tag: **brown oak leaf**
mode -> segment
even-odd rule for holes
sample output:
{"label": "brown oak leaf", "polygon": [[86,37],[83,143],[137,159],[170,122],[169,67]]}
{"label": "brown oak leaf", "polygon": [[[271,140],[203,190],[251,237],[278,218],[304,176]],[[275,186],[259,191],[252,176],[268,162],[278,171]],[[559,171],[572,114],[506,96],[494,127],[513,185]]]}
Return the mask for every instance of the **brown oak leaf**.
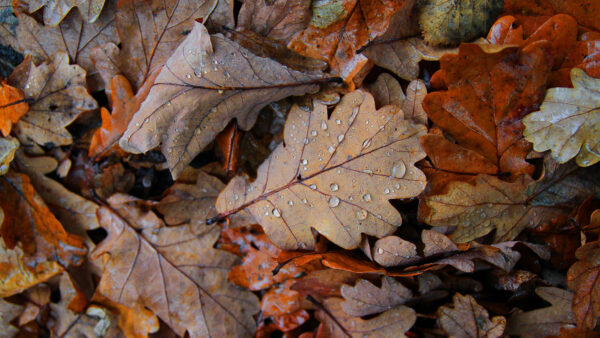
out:
{"label": "brown oak leaf", "polygon": [[318,89],[318,83],[326,80],[322,74],[304,74],[290,69],[272,60],[255,56],[219,34],[210,36],[202,24],[196,22],[193,30],[173,53],[159,74],[146,99],[134,116],[120,142],[121,147],[127,151],[136,153],[145,152],[160,145],[173,176],[177,177],[186,165],[235,117],[243,130],[249,129],[254,123],[260,109],[269,103],[291,95],[300,95]]}
{"label": "brown oak leaf", "polygon": [[424,175],[413,164],[424,157],[418,143],[418,137],[424,133],[425,127],[405,120],[401,111],[395,106],[387,106],[375,111],[373,96],[363,91],[355,91],[343,97],[329,119],[326,106],[314,101],[312,112],[307,112],[295,105],[289,113],[284,133],[284,144],[278,146],[267,160],[259,167],[257,179],[251,183],[239,176],[233,179],[217,199],[217,208],[221,218],[247,208],[275,244],[283,249],[314,248],[315,243],[311,228],[315,229],[337,245],[347,249],[359,247],[362,233],[380,237],[390,234],[402,223],[401,215],[389,203],[389,199],[410,198],[419,194],[424,188]]}
{"label": "brown oak leaf", "polygon": [[105,5],[105,0],[24,0],[23,4],[28,6],[28,12],[32,13],[44,7],[43,17],[45,25],[56,26],[66,17],[73,7],[78,7],[78,14],[81,15],[85,22],[93,23],[97,21]]}
{"label": "brown oak leaf", "polygon": [[576,257],[578,261],[572,265],[567,274],[567,284],[575,293],[572,302],[572,308],[574,316],[578,326],[583,328],[592,329],[596,326],[597,319],[600,315],[600,283],[598,283],[600,275],[600,265],[599,261],[600,251],[600,242],[597,241],[588,243],[581,247],[576,252]]}
{"label": "brown oak leaf", "polygon": [[19,332],[18,328],[10,324],[12,320],[19,316],[20,312],[24,309],[22,305],[15,304],[8,302],[3,299],[0,299],[0,335],[7,337],[13,337]]}
{"label": "brown oak leaf", "polygon": [[502,336],[506,325],[506,319],[501,316],[497,316],[490,319],[488,312],[485,308],[478,304],[472,296],[468,295],[464,296],[458,293],[453,296],[454,306],[453,308],[445,306],[439,308],[438,311],[441,325],[450,337],[462,338],[475,337],[481,337],[496,338]]}
{"label": "brown oak leaf", "polygon": [[108,237],[95,248],[94,255],[107,254],[104,273],[98,287],[100,293],[113,301],[130,307],[139,304],[151,310],[179,335],[183,335],[186,331],[193,337],[214,335],[221,336],[251,336],[255,330],[255,323],[252,315],[258,312],[258,300],[253,294],[235,288],[226,281],[228,270],[236,263],[236,257],[226,252],[212,248],[219,235],[219,228],[196,224],[185,224],[167,227],[141,200],[118,193],[107,200],[111,206],[99,208],[98,215],[101,225],[108,233]]}
{"label": "brown oak leaf", "polygon": [[383,277],[381,287],[377,287],[370,282],[364,279],[359,279],[355,286],[345,284],[341,286],[341,293],[345,300],[341,305],[345,313],[351,316],[360,317],[383,312],[391,309],[399,305],[402,305],[413,298],[412,292],[407,288],[393,278],[385,276]]}
{"label": "brown oak leaf", "polygon": [[238,26],[251,30],[264,36],[281,42],[287,44],[296,33],[304,29],[308,26],[312,13],[310,0],[250,0],[244,2],[238,15]]}
{"label": "brown oak leaf", "polygon": [[402,88],[396,79],[386,73],[382,73],[375,82],[367,87],[374,96],[377,107],[380,107],[391,104],[397,105],[401,107],[404,113],[405,118],[425,125],[427,122],[427,116],[422,106],[422,102],[427,93],[427,89],[425,83],[421,80],[415,80],[410,82],[406,88],[406,93],[403,92]]}

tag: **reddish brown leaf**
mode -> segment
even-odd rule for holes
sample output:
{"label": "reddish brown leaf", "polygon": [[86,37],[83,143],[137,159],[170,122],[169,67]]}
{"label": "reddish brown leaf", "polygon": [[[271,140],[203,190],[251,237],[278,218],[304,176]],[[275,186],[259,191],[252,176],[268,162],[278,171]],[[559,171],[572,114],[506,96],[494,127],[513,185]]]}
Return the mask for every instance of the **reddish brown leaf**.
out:
{"label": "reddish brown leaf", "polygon": [[583,328],[592,329],[596,326],[597,319],[600,315],[600,257],[600,241],[588,243],[581,247],[576,252],[576,257],[578,260],[569,270],[567,274],[567,284],[575,293],[572,302],[572,309],[578,326]]}
{"label": "reddish brown leaf", "polygon": [[345,313],[351,316],[361,317],[386,311],[391,309],[399,305],[402,305],[413,298],[412,292],[397,281],[390,277],[383,277],[381,288],[377,287],[368,281],[361,278],[354,286],[344,284],[341,288],[341,294],[345,299],[341,306]]}
{"label": "reddish brown leaf", "polygon": [[479,337],[497,338],[503,335],[506,324],[506,319],[501,316],[497,316],[490,319],[488,312],[485,308],[478,304],[473,297],[469,295],[463,296],[457,293],[453,296],[454,308],[444,306],[439,308],[440,323],[449,336],[458,338]]}
{"label": "reddish brown leaf", "polygon": [[517,0],[505,0],[504,9],[506,13],[511,13],[531,15],[552,15],[558,13],[563,13],[568,14],[574,17],[580,25],[585,26],[589,29],[594,29],[600,32],[600,24],[597,19],[600,15],[600,4],[594,1],[584,0],[572,0],[568,1],[556,0],[523,1]]}
{"label": "reddish brown leaf", "polygon": [[228,178],[232,177],[237,174],[241,152],[240,145],[243,134],[239,131],[236,120],[230,122],[228,126],[220,133],[216,136],[215,141],[222,157],[221,161],[223,169],[227,175]]}
{"label": "reddish brown leaf", "polygon": [[306,28],[311,18],[311,0],[278,0],[274,1],[264,0],[250,0],[244,2],[238,15],[238,26],[247,28],[266,37],[286,43],[298,32]]}
{"label": "reddish brown leaf", "polygon": [[16,88],[9,86],[4,80],[0,84],[0,130],[3,136],[7,137],[10,133],[13,124],[17,123],[20,118],[27,113],[29,107],[28,106],[24,99],[24,95],[22,91]]}

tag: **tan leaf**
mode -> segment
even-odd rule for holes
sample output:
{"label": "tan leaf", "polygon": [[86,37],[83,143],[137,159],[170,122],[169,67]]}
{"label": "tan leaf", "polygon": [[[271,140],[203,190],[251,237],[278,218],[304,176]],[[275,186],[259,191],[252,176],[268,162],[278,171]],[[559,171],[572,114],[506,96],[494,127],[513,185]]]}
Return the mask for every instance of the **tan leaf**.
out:
{"label": "tan leaf", "polygon": [[427,92],[426,84],[421,80],[417,80],[411,81],[407,87],[405,94],[397,80],[387,73],[382,73],[377,79],[369,88],[375,99],[377,107],[380,107],[391,104],[397,105],[401,107],[404,113],[405,119],[410,119],[423,124],[427,124],[427,116],[422,106],[422,102]]}
{"label": "tan leaf", "polygon": [[77,324],[83,311],[87,306],[87,300],[85,295],[81,291],[77,289],[68,273],[63,273],[59,278],[58,284],[60,295],[60,300],[57,302],[53,302],[49,304],[50,311],[50,315],[53,319],[49,327],[53,335],[60,337],[68,333],[72,334],[72,326]]}
{"label": "tan leaf", "polygon": [[14,158],[15,153],[20,145],[17,139],[13,138],[6,138],[0,137],[0,175],[3,175],[7,173],[10,167],[10,164]]}
{"label": "tan leaf", "polygon": [[385,312],[372,319],[364,320],[359,317],[355,317],[347,315],[342,308],[343,299],[337,298],[327,298],[323,304],[327,312],[321,310],[316,313],[316,318],[322,322],[316,337],[405,337],[404,333],[410,329],[416,320],[416,316],[415,311],[410,308],[401,305]]}
{"label": "tan leaf", "polygon": [[506,325],[506,319],[501,316],[497,316],[490,319],[487,310],[477,303],[473,297],[469,295],[463,296],[457,293],[453,296],[454,308],[444,306],[439,308],[438,312],[441,325],[450,337],[485,337],[494,338],[502,336]]}
{"label": "tan leaf", "polygon": [[97,21],[104,7],[105,0],[25,0],[24,4],[28,6],[28,12],[32,13],[44,7],[44,12],[43,16],[45,25],[56,26],[66,17],[73,7],[78,7],[78,14],[82,16],[85,22],[93,23]]}
{"label": "tan leaf", "polygon": [[111,310],[117,317],[117,324],[126,337],[141,338],[147,338],[149,333],[156,333],[159,329],[159,320],[153,313],[139,304],[135,304],[135,307],[131,308],[114,302],[98,293],[95,293],[92,298],[93,302],[100,304],[106,308]]}
{"label": "tan leaf", "polygon": [[523,119],[525,129],[523,133],[525,138],[533,143],[536,151],[552,150],[552,157],[560,163],[564,163],[575,157],[578,165],[583,166],[590,166],[600,161],[600,80],[588,76],[582,69],[574,68],[571,71],[571,78],[574,88],[551,88],[547,92],[540,110],[532,113]]}
{"label": "tan leaf", "polygon": [[432,45],[446,45],[469,41],[486,34],[498,15],[502,12],[503,6],[503,0],[461,0],[457,1],[439,0],[426,0],[421,6],[419,10],[419,22],[423,30],[423,34],[426,42]]}
{"label": "tan leaf", "polygon": [[424,157],[417,138],[425,132],[425,127],[405,120],[397,106],[387,106],[375,111],[373,96],[361,90],[346,94],[328,119],[327,106],[313,102],[313,112],[307,112],[295,105],[289,113],[284,133],[284,144],[278,146],[258,170],[257,179],[250,184],[242,177],[234,178],[217,199],[217,209],[221,218],[246,208],[250,212],[276,245],[285,249],[314,248],[313,228],[342,248],[358,248],[362,233],[380,237],[390,234],[402,223],[402,217],[390,203],[389,199],[408,198],[416,196],[424,189],[425,178],[422,172],[414,167],[414,163]]}
{"label": "tan leaf", "polygon": [[202,24],[196,22],[193,30],[184,41],[173,53],[159,74],[147,98],[134,116],[120,142],[121,147],[127,151],[136,153],[145,152],[160,145],[172,174],[176,178],[186,165],[235,117],[243,130],[247,130],[254,124],[260,109],[269,103],[291,95],[299,95],[319,89],[316,83],[324,81],[323,75],[307,75],[287,68],[272,60],[255,56],[219,34],[210,36]]}
{"label": "tan leaf", "polygon": [[387,267],[402,265],[412,262],[417,256],[416,246],[412,243],[396,236],[386,236],[376,241],[373,248],[372,252],[373,260],[382,266]]}
{"label": "tan leaf", "polygon": [[554,287],[538,287],[535,291],[536,294],[546,301],[552,304],[551,306],[525,312],[519,310],[512,314],[508,319],[506,330],[508,334],[524,337],[544,337],[552,335],[559,335],[562,327],[570,327],[576,321],[571,310],[571,301],[573,297],[572,292]]}
{"label": "tan leaf", "polygon": [[364,279],[360,279],[354,287],[346,284],[341,286],[341,294],[345,299],[341,306],[345,313],[351,316],[361,317],[386,311],[403,304],[412,299],[413,296],[411,291],[393,278],[385,276],[382,280],[382,284],[380,288],[375,286],[370,282]]}
{"label": "tan leaf", "polygon": [[106,308],[95,305],[92,305],[87,308],[85,312],[75,317],[73,321],[72,321],[62,337],[82,337],[86,338],[107,337],[120,337],[122,334],[117,326],[117,321],[114,314]]}
{"label": "tan leaf", "polygon": [[18,22],[12,8],[12,0],[0,0],[0,11],[2,14],[2,20],[0,20],[0,44],[14,46],[18,43],[16,29]]}
{"label": "tan leaf", "polygon": [[266,0],[250,0],[244,2],[238,15],[238,26],[252,30],[264,36],[287,44],[297,32],[301,31],[307,27],[312,15],[310,0],[278,0],[274,1]]}
{"label": "tan leaf", "polygon": [[10,324],[11,321],[17,317],[18,317],[23,308],[23,306],[7,302],[3,299],[0,299],[0,335],[4,337],[12,337],[16,335],[19,330],[14,326]]}
{"label": "tan leaf", "polygon": [[36,67],[30,59],[26,59],[11,76],[9,80],[24,91],[26,99],[30,100],[30,108],[28,113],[20,119],[16,126],[16,134],[23,145],[29,145],[35,143],[40,145],[51,144],[58,146],[72,143],[72,137],[65,127],[75,120],[82,112],[97,109],[97,103],[88,93],[86,88],[85,71],[77,65],[69,65],[68,56],[64,53],[56,53],[47,62]]}
{"label": "tan leaf", "polygon": [[377,65],[391,71],[398,76],[406,80],[413,80],[418,78],[419,74],[419,62],[423,60],[428,61],[436,61],[440,59],[443,54],[450,53],[457,54],[457,48],[437,47],[428,45],[422,38],[414,37],[408,39],[391,42],[386,42],[374,43],[366,48],[362,53]]}
{"label": "tan leaf", "polygon": [[130,307],[139,304],[151,310],[181,336],[187,331],[191,337],[208,336],[251,336],[256,327],[252,315],[259,310],[258,300],[253,294],[235,288],[227,282],[227,272],[236,261],[234,255],[212,248],[220,232],[218,227],[207,227],[203,225],[183,225],[167,227],[141,201],[129,196],[117,194],[108,199],[112,209],[104,207],[99,209],[98,214],[101,226],[107,230],[109,236],[95,248],[94,255],[110,254],[105,256],[106,261],[105,270],[98,287],[99,292],[113,301]]}
{"label": "tan leaf", "polygon": [[[95,68],[90,57],[91,51],[95,48],[109,42],[120,43],[116,32],[114,11],[116,1],[109,1],[104,8],[101,16],[93,23],[84,21],[79,13],[72,12],[56,27],[45,26],[37,22],[34,18],[23,13],[19,13],[17,17],[19,21],[17,32],[18,45],[12,47],[24,54],[30,54],[36,64],[49,59],[55,54],[61,52],[68,54],[72,62],[82,67],[87,73],[88,78],[92,79],[92,87],[102,89],[102,85],[98,81]],[[104,1],[100,0],[91,0],[95,1]]]}
{"label": "tan leaf", "polygon": [[597,320],[600,315],[600,285],[599,281],[600,273],[600,266],[598,257],[600,256],[600,241],[595,241],[584,245],[578,249],[575,254],[577,260],[568,271],[567,276],[567,283],[570,289],[576,291],[572,303],[572,308],[577,325],[583,328],[592,329],[596,326]]}

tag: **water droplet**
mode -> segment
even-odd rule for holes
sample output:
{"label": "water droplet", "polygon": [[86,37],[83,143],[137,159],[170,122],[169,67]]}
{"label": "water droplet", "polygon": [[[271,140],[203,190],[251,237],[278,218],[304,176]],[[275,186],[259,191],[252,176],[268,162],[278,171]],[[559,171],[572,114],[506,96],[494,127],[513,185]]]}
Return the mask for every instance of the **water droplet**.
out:
{"label": "water droplet", "polygon": [[359,220],[363,220],[367,218],[368,214],[369,213],[365,210],[363,209],[359,209],[361,210],[357,211],[357,215]]}
{"label": "water droplet", "polygon": [[302,202],[303,204],[307,204],[307,200],[306,199],[302,199]]}
{"label": "water droplet", "polygon": [[339,134],[337,138],[338,142],[342,142],[344,138],[344,135],[343,134]]}
{"label": "water droplet", "polygon": [[375,216],[379,219],[382,219],[382,216],[380,215]]}
{"label": "water droplet", "polygon": [[406,166],[403,161],[399,161],[395,163],[392,169],[392,176],[397,178],[401,178],[405,176],[406,172]]}
{"label": "water droplet", "polygon": [[288,203],[288,205],[293,206],[294,204],[295,203],[291,200],[289,200]]}
{"label": "water droplet", "polygon": [[377,251],[378,255],[379,253],[380,255],[384,253],[384,252],[382,248],[378,248]]}
{"label": "water droplet", "polygon": [[338,206],[340,202],[339,198],[335,196],[331,196],[329,199],[329,203],[328,201],[330,207],[336,207]]}
{"label": "water droplet", "polygon": [[390,193],[390,189],[386,188],[384,190],[384,194],[389,194]]}
{"label": "water droplet", "polygon": [[366,202],[370,202],[371,200],[371,196],[368,192],[366,195],[365,193],[362,197],[362,199]]}
{"label": "water droplet", "polygon": [[372,174],[373,172],[373,171],[369,169],[366,169],[362,171],[363,173]]}
{"label": "water droplet", "polygon": [[312,184],[308,187],[311,187],[309,188],[315,190],[317,188],[316,184]]}
{"label": "water droplet", "polygon": [[338,126],[339,125],[341,124],[341,120],[340,119],[336,119],[335,122]]}
{"label": "water droplet", "polygon": [[358,113],[359,109],[359,107],[357,106],[355,107],[354,107],[351,115],[349,119],[349,124],[353,124],[352,123],[356,117]]}
{"label": "water droplet", "polygon": [[364,148],[368,148],[371,143],[371,139],[367,139],[363,142],[362,147]]}
{"label": "water droplet", "polygon": [[317,136],[317,131],[315,130],[312,130],[310,133],[312,134],[310,135],[314,137]]}
{"label": "water droplet", "polygon": [[137,121],[136,126],[139,127],[140,125],[139,121],[138,123]]}
{"label": "water droplet", "polygon": [[239,198],[238,194],[234,194],[233,197],[233,199],[237,201]]}
{"label": "water droplet", "polygon": [[224,90],[223,89],[219,89],[218,92],[219,94],[223,94],[224,92]]}
{"label": "water droplet", "polygon": [[269,214],[269,213],[267,210],[264,214],[266,215],[264,216],[268,216]]}
{"label": "water droplet", "polygon": [[303,165],[307,165],[308,161],[306,159],[302,159],[301,164]]}
{"label": "water droplet", "polygon": [[333,152],[334,154],[335,148],[332,146],[328,146],[327,151],[328,149],[328,152],[332,154]]}
{"label": "water droplet", "polygon": [[308,138],[305,138],[303,141],[303,142],[305,145],[309,144],[309,142]]}
{"label": "water droplet", "polygon": [[368,121],[367,119],[365,124],[369,125],[367,124],[369,124],[369,119]]}
{"label": "water droplet", "polygon": [[323,121],[321,124],[321,129],[323,130],[327,130],[328,128],[327,124]]}
{"label": "water droplet", "polygon": [[276,217],[281,217],[281,214],[279,210],[280,209],[274,208],[272,211],[273,216]]}
{"label": "water droplet", "polygon": [[192,75],[191,77],[191,74],[186,74],[186,78],[189,79],[191,79]]}
{"label": "water droplet", "polygon": [[333,184],[330,185],[330,190],[335,192],[335,190],[336,192],[339,188],[338,184],[333,183]]}
{"label": "water droplet", "polygon": [[400,189],[400,184],[399,183],[395,183],[394,187],[397,189]]}

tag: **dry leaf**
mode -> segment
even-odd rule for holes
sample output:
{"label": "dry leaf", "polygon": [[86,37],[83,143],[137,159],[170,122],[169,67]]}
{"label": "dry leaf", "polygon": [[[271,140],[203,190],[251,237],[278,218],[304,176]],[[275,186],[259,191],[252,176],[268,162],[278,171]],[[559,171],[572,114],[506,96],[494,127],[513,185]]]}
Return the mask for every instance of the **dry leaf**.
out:
{"label": "dry leaf", "polygon": [[291,95],[298,95],[314,91],[319,87],[315,84],[324,80],[322,75],[307,75],[289,69],[271,60],[252,55],[235,43],[218,34],[211,37],[202,24],[196,23],[191,33],[173,53],[159,74],[147,98],[133,118],[120,142],[121,147],[127,151],[137,153],[147,151],[160,145],[173,175],[176,178],[186,165],[236,116],[242,130],[248,130],[254,123],[260,109],[269,103]]}
{"label": "dry leaf", "polygon": [[588,243],[581,247],[576,252],[576,257],[578,260],[569,270],[567,274],[567,281],[569,288],[575,291],[572,303],[573,314],[577,323],[578,327],[593,329],[596,325],[597,320],[600,315],[600,283],[598,283],[600,272],[600,265],[598,262],[598,256],[600,253],[600,242],[597,241]]}
{"label": "dry leaf", "polygon": [[404,304],[413,298],[412,292],[407,288],[393,278],[385,276],[382,280],[382,284],[380,288],[374,285],[368,281],[363,279],[358,280],[355,286],[345,284],[341,286],[341,294],[345,299],[341,306],[345,313],[351,316],[360,317],[383,312]]}
{"label": "dry leaf", "polygon": [[401,305],[393,309],[386,311],[374,318],[366,320],[348,315],[344,311],[342,307],[343,299],[337,298],[329,298],[322,304],[327,311],[320,310],[316,313],[316,317],[322,322],[317,337],[402,337],[407,337],[403,334],[410,329],[416,320],[416,316],[415,311],[410,308]]}
{"label": "dry leaf", "polygon": [[95,293],[92,298],[93,302],[100,304],[104,307],[111,310],[117,316],[117,324],[126,337],[141,338],[147,338],[149,333],[156,333],[159,329],[159,320],[153,313],[139,304],[135,304],[135,307],[131,308],[118,303],[116,303],[98,293]]}
{"label": "dry leaf", "polygon": [[388,30],[391,19],[397,13],[405,13],[408,18],[415,1],[413,0],[390,0],[380,1],[358,0],[324,0],[313,2],[313,15],[309,26],[297,34],[288,45],[289,48],[303,55],[329,62],[332,73],[340,76],[350,83],[365,65],[367,61],[366,57],[355,52],[364,46],[369,42],[382,35]]}
{"label": "dry leaf", "polygon": [[71,327],[79,321],[80,317],[87,306],[87,301],[86,297],[74,284],[72,279],[67,273],[63,273],[59,279],[59,283],[60,301],[51,303],[49,304],[50,312],[50,316],[53,317],[53,321],[49,327],[53,335],[61,337],[71,332],[72,328]]}
{"label": "dry leaf", "polygon": [[534,112],[523,119],[525,127],[524,134],[525,138],[533,143],[536,151],[552,150],[552,157],[560,163],[564,163],[575,157],[578,165],[583,166],[590,166],[600,161],[600,79],[596,79],[589,76],[581,69],[575,68],[571,70],[571,78],[574,88],[553,88],[548,90],[544,102],[538,111]]}
{"label": "dry leaf", "polygon": [[95,77],[96,72],[90,56],[93,49],[109,42],[120,43],[116,33],[114,12],[115,2],[110,0],[104,8],[102,15],[93,23],[84,21],[79,13],[72,12],[56,27],[45,26],[37,22],[34,18],[23,13],[18,14],[19,23],[17,30],[18,45],[12,47],[24,54],[30,54],[36,64],[49,59],[55,54],[60,52],[68,54],[72,62],[78,64],[86,71],[88,78],[92,79],[90,84],[95,88],[103,89],[101,85]]}
{"label": "dry leaf", "polygon": [[283,249],[314,248],[312,227],[336,244],[344,248],[356,248],[360,243],[361,233],[382,237],[394,231],[402,222],[401,216],[389,203],[389,199],[414,197],[424,189],[424,176],[413,164],[423,158],[417,139],[425,130],[424,126],[411,123],[403,119],[402,113],[394,106],[387,106],[376,111],[372,95],[362,91],[356,91],[344,96],[329,119],[326,106],[313,101],[313,112],[307,112],[296,106],[289,113],[284,134],[284,145],[280,145],[261,166],[258,171],[258,178],[250,184],[242,177],[234,178],[217,199],[217,209],[222,217],[247,208],[275,244]]}
{"label": "dry leaf", "polygon": [[454,308],[444,306],[439,308],[439,318],[441,325],[450,337],[462,338],[463,337],[481,337],[496,338],[502,336],[506,325],[506,319],[501,316],[497,316],[490,319],[487,310],[476,302],[474,298],[469,295],[463,296],[457,293],[453,296]]}
{"label": "dry leaf", "polygon": [[570,291],[561,289],[554,287],[538,287],[535,291],[536,294],[546,301],[552,304],[552,306],[526,312],[520,311],[514,313],[508,318],[507,333],[513,335],[518,335],[524,337],[538,337],[556,335],[560,333],[561,328],[570,327],[576,321],[571,310],[571,302],[573,295]]}
{"label": "dry leaf", "polygon": [[532,1],[510,0],[505,0],[505,13],[511,13],[533,15],[553,15],[557,13],[563,13],[568,14],[576,19],[580,25],[587,26],[598,31],[600,28],[600,24],[597,19],[600,12],[600,4],[594,1],[584,0],[572,0],[568,1],[556,0],[546,0],[531,2]]}
{"label": "dry leaf", "polygon": [[12,0],[2,0],[0,3],[0,33],[0,43],[7,46],[15,46],[18,42],[16,35],[16,29],[18,22],[12,8]]}
{"label": "dry leaf", "polygon": [[78,14],[82,16],[85,22],[93,23],[97,21],[105,5],[105,0],[24,0],[24,4],[28,6],[28,12],[32,13],[44,7],[44,14],[43,16],[45,25],[54,26],[58,25],[72,9],[74,7],[78,7]]}
{"label": "dry leaf", "polygon": [[414,244],[399,237],[395,236],[386,236],[376,241],[373,247],[372,254],[374,261],[385,267],[389,267],[401,265],[405,265],[413,261],[416,256],[417,258],[417,249]]}
{"label": "dry leaf", "polygon": [[391,104],[397,105],[401,107],[404,113],[405,118],[423,124],[427,124],[427,116],[422,106],[422,102],[427,92],[426,84],[421,80],[415,80],[410,82],[406,89],[406,96],[397,80],[387,73],[383,73],[377,78],[376,82],[368,87],[374,97],[377,107],[380,107]]}
{"label": "dry leaf", "polygon": [[281,42],[287,44],[296,33],[306,28],[311,18],[312,13],[310,0],[248,0],[243,3],[238,16],[238,26],[251,30],[264,36]]}
{"label": "dry leaf", "polygon": [[20,118],[27,113],[29,107],[27,103],[24,99],[24,96],[22,91],[16,88],[10,86],[3,80],[0,84],[0,131],[2,132],[2,136],[7,137],[10,133],[13,124],[17,123]]}
{"label": "dry leaf", "polygon": [[456,54],[458,49],[452,48],[431,46],[425,43],[424,39],[417,37],[413,37],[408,39],[389,42],[383,41],[379,43],[374,43],[366,48],[363,52],[367,57],[377,65],[391,71],[398,76],[406,80],[413,80],[418,78],[419,74],[419,62],[423,60],[428,61],[437,61],[445,54],[449,53]]}
{"label": "dry leaf", "polygon": [[20,145],[17,139],[13,138],[6,138],[0,137],[0,176],[6,174],[10,168],[10,164],[14,158],[15,153]]}
{"label": "dry leaf", "polygon": [[10,324],[11,321],[17,317],[18,317],[23,308],[21,305],[14,304],[6,301],[4,299],[0,299],[0,335],[4,337],[13,337],[19,332],[18,328]]}
{"label": "dry leaf", "polygon": [[256,330],[252,315],[258,311],[258,302],[255,296],[249,292],[238,290],[226,282],[226,273],[235,262],[234,255],[211,248],[219,235],[219,228],[195,224],[166,227],[152,211],[147,211],[141,201],[118,193],[108,200],[112,208],[103,207],[97,211],[101,225],[108,233],[108,237],[95,248],[94,255],[107,254],[105,270],[98,288],[99,292],[113,301],[130,307],[139,304],[151,310],[178,334],[183,335],[186,331],[193,337],[213,335],[224,336],[250,336]]}
{"label": "dry leaf", "polygon": [[460,0],[456,1],[440,0],[426,0],[420,5],[419,12],[419,22],[423,30],[423,35],[427,43],[433,45],[444,45],[457,44],[464,41],[469,41],[486,34],[498,15],[502,12],[503,6],[503,0]]}
{"label": "dry leaf", "polygon": [[69,65],[67,55],[63,53],[56,53],[49,61],[38,66],[34,65],[31,59],[26,59],[11,76],[10,83],[23,90],[26,98],[30,103],[29,111],[19,121],[16,125],[16,134],[23,145],[30,145],[34,143],[41,145],[52,144],[58,146],[72,143],[72,136],[65,128],[83,112],[97,108],[97,103],[88,93],[86,88],[85,71],[77,65]]}

